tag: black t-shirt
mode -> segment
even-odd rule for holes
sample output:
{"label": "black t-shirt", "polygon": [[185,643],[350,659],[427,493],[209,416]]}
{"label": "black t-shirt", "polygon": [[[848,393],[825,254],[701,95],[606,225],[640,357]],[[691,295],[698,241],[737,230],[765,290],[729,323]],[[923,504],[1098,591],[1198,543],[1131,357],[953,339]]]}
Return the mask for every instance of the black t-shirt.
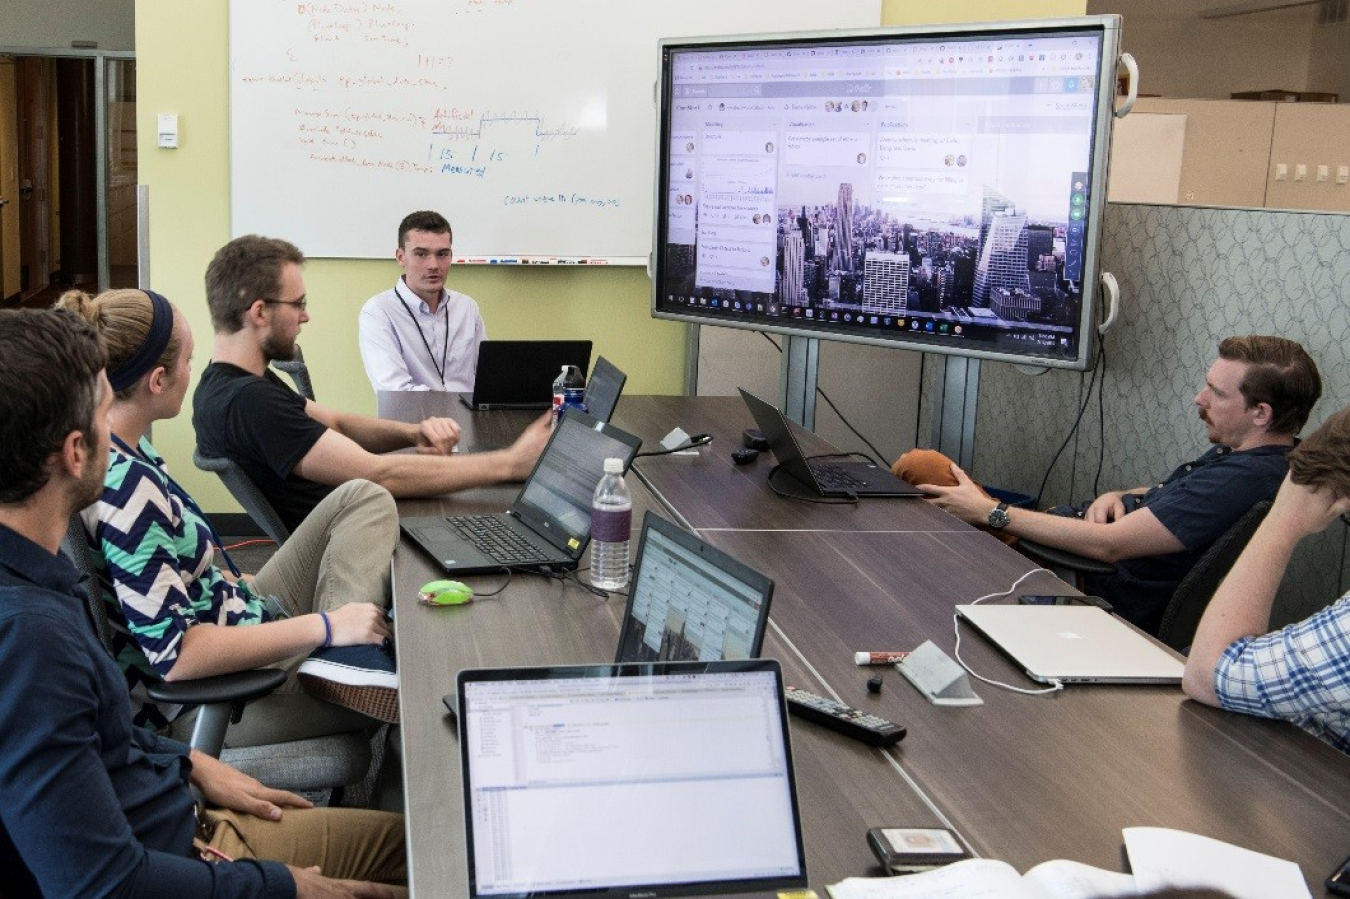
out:
{"label": "black t-shirt", "polygon": [[230,459],[237,463],[260,489],[289,529],[295,530],[312,509],[332,491],[332,487],[300,477],[293,469],[327,430],[326,426],[310,418],[305,412],[306,399],[293,391],[269,368],[261,377],[229,363],[212,362],[205,370],[194,393],[193,421],[199,449],[205,455]]}

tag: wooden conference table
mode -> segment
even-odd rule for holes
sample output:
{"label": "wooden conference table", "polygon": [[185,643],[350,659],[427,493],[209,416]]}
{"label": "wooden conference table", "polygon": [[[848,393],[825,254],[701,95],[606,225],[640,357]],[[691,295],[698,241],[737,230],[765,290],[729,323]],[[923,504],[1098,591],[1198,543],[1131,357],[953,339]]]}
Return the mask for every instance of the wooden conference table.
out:
{"label": "wooden conference table", "polygon": [[[811,886],[817,890],[846,876],[880,874],[863,838],[871,826],[950,826],[980,855],[1003,859],[1021,871],[1051,858],[1067,858],[1113,870],[1126,870],[1121,828],[1149,824],[1194,832],[1299,862],[1315,896],[1326,895],[1321,881],[1350,852],[1350,759],[1291,725],[1231,714],[1189,702],[1177,687],[1074,686],[1054,695],[1026,696],[975,683],[984,706],[962,709],[934,707],[893,671],[878,696],[864,689],[871,670],[854,666],[853,651],[909,649],[928,639],[953,654],[953,605],[1008,588],[1034,565],[999,541],[918,500],[873,499],[850,505],[809,504],[778,497],[765,485],[770,459],[739,468],[729,461],[743,429],[754,425],[739,398],[626,397],[614,421],[653,448],[674,427],[716,438],[697,455],[640,458],[630,480],[636,511],[652,509],[697,531],[700,536],[776,580],[765,655],[780,660],[787,681],[908,726],[910,736],[889,751],[872,749],[805,721],[790,719]],[[457,608],[429,609],[416,604],[417,587],[440,573],[420,551],[403,541],[393,559],[406,805],[414,895],[459,897],[467,894],[462,801],[455,727],[440,702],[462,667],[611,661],[625,604],[620,596],[604,601],[565,581],[518,575],[500,596]],[[409,421],[437,413],[459,420],[467,449],[508,443],[530,418],[518,413],[471,413],[446,394],[382,394],[384,414]],[[506,509],[517,486],[473,490],[447,499],[399,501],[404,515],[453,514]],[[977,634],[962,626],[962,655],[979,673],[1020,687],[1037,688]],[[1025,579],[1018,593],[1074,592],[1046,572]],[[828,444],[802,430],[806,452],[830,452]],[[502,577],[473,578],[479,591],[493,590]]]}

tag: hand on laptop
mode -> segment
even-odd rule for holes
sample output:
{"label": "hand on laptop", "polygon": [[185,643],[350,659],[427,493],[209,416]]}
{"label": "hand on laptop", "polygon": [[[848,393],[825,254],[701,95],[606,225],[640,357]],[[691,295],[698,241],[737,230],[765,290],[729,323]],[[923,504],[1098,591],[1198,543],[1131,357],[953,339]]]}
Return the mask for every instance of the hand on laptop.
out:
{"label": "hand on laptop", "polygon": [[366,644],[378,644],[392,635],[384,609],[371,603],[361,603],[347,604],[327,613],[332,631],[332,646],[348,646]]}
{"label": "hand on laptop", "polygon": [[417,452],[424,454],[446,455],[451,453],[460,440],[460,428],[454,420],[448,418],[432,417],[423,420],[418,427]]}
{"label": "hand on laptop", "polygon": [[531,423],[518,439],[504,450],[510,460],[511,480],[523,480],[528,477],[551,435],[551,422],[552,414],[550,410]]}

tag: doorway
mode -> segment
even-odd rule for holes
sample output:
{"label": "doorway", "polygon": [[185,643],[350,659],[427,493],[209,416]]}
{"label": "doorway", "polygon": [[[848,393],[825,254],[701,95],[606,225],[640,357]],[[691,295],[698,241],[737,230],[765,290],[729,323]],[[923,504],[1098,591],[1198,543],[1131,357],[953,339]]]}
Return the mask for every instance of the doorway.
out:
{"label": "doorway", "polygon": [[38,308],[50,306],[66,289],[77,288],[92,293],[111,287],[137,286],[138,243],[135,60],[128,54],[0,55],[0,306]]}

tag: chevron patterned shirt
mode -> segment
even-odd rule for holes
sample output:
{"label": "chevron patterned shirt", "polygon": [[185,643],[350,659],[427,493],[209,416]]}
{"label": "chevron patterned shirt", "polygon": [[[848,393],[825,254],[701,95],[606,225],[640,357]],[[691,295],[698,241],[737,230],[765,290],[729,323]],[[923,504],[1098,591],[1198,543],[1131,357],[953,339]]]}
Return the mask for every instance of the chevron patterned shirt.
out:
{"label": "chevron patterned shirt", "polygon": [[216,551],[208,525],[172,492],[164,461],[144,438],[137,447],[141,459],[112,448],[102,498],[82,513],[86,534],[98,568],[100,586],[114,634],[114,653],[130,688],[134,723],[160,730],[186,710],[183,706],[153,702],[146,694],[148,685],[163,680],[176,663],[187,629],[197,624],[244,625],[267,621],[264,603],[243,582],[230,583],[215,564]]}
{"label": "chevron patterned shirt", "polygon": [[1334,604],[1303,621],[1262,636],[1238,639],[1225,650],[1215,670],[1215,690],[1224,709],[1255,715],[1289,720],[1344,752],[1350,753],[1350,593]]}

